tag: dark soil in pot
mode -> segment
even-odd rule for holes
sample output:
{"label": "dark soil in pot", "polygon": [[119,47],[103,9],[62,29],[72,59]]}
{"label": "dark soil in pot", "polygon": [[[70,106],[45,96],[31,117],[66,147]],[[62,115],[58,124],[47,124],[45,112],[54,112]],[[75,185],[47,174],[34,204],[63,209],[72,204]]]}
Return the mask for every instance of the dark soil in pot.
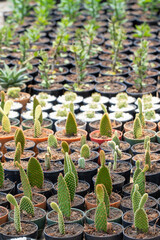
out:
{"label": "dark soil in pot", "polygon": [[[38,143],[36,147],[37,147],[39,153],[42,152],[47,151],[48,143],[48,141],[46,141]],[[57,148],[55,149],[54,147],[50,147],[51,151],[54,150],[52,151],[56,150],[56,151],[61,149],[61,141],[57,141]]]}
{"label": "dark soil in pot", "polygon": [[[122,152],[121,157],[122,158],[117,158],[117,161],[121,161],[130,162],[132,156],[128,153]],[[113,162],[114,161],[114,157],[112,152],[109,152],[105,153],[105,158],[106,162]]]}
{"label": "dark soil in pot", "polygon": [[[69,146],[69,147],[71,151],[72,152],[76,151],[79,152],[81,148],[81,142],[79,141],[75,141],[77,142],[72,142]],[[86,141],[86,143],[89,147],[90,151],[98,151],[99,149],[99,144],[95,142],[90,141]]]}
{"label": "dark soil in pot", "polygon": [[2,206],[8,208],[9,205],[7,199],[6,198],[6,194],[1,192],[0,193],[0,206]]}
{"label": "dark soil in pot", "polygon": [[[72,83],[77,82],[77,74],[70,74],[66,76],[66,79],[67,83]],[[95,77],[90,75],[86,75],[83,81],[85,83],[93,83],[95,81]]]}
{"label": "dark soil in pot", "polygon": [[45,162],[42,162],[40,163],[42,167],[44,175],[44,178],[52,182],[52,183],[56,183],[59,175],[61,173],[63,173],[63,168],[64,170],[62,163],[59,161],[51,161],[50,164],[50,169],[47,169],[45,165]]}
{"label": "dark soil in pot", "polygon": [[[83,211],[84,209],[84,198],[81,196],[76,194],[73,201],[71,203],[71,207],[73,208],[77,208]],[[50,212],[52,210],[50,206],[51,201],[52,202],[56,202],[58,205],[58,198],[57,194],[55,195],[54,195],[47,199],[47,207]]]}
{"label": "dark soil in pot", "polygon": [[[35,153],[33,151],[29,150],[24,150],[24,151],[21,155],[21,161],[28,161],[30,158],[35,156]],[[14,160],[15,155],[15,151],[10,151],[4,154],[4,156],[6,161]]]}
{"label": "dark soil in pot", "polygon": [[[130,148],[130,144],[124,141],[120,141],[120,146],[119,147],[122,152],[129,152]],[[101,144],[100,147],[100,148],[106,152],[111,152],[112,151],[110,147],[109,147],[107,142],[105,142]]]}
{"label": "dark soil in pot", "polygon": [[[153,130],[154,127],[155,129],[155,125],[156,126],[154,122],[147,121],[146,120],[144,129]],[[125,123],[124,126],[125,129],[131,131],[133,131],[133,121],[128,121],[130,122]]]}
{"label": "dark soil in pot", "polygon": [[128,95],[138,98],[138,97],[142,97],[142,95],[151,93],[151,94],[155,96],[157,89],[157,87],[153,85],[147,85],[145,88],[144,86],[140,92],[135,86],[134,86],[127,88],[126,92],[127,92]]}
{"label": "dark soil in pot", "polygon": [[[144,144],[145,143],[139,143],[134,145],[131,147],[131,150],[133,154],[138,154],[145,153]],[[150,143],[150,150],[151,154],[152,152],[156,153],[160,153],[160,145],[159,143],[151,142]]]}
{"label": "dark soil in pot", "polygon": [[77,95],[84,97],[89,97],[92,93],[94,90],[95,89],[94,84],[83,84],[81,85],[79,90],[74,90],[73,84],[70,84],[66,85],[68,86],[64,85],[64,90],[67,91],[72,91],[76,93],[77,93]]}
{"label": "dark soil in pot", "polygon": [[[132,209],[132,205],[131,198],[130,196],[125,196],[127,197],[122,198],[120,208],[123,212],[125,212]],[[156,208],[157,204],[157,202],[155,198],[149,196],[147,201],[144,206],[146,207],[144,208]]]}
{"label": "dark soil in pot", "polygon": [[[85,158],[85,161],[91,161],[98,162],[99,153],[95,151],[93,151],[90,153],[90,157],[89,158]],[[71,160],[75,161],[73,162],[78,162],[78,159],[81,157],[80,152],[74,152],[71,154],[70,155]]]}
{"label": "dark soil in pot", "polygon": [[[136,140],[146,139],[144,138],[147,136],[151,137],[150,138],[154,137],[155,133],[155,132],[147,130],[143,130],[142,132],[142,136]],[[133,132],[131,131],[129,131],[125,133],[125,137],[129,139],[135,139],[134,136]]]}
{"label": "dark soil in pot", "polygon": [[[5,145],[4,145],[7,151],[14,151],[16,149],[15,145],[15,141],[13,140],[6,142]],[[36,144],[32,141],[27,139],[25,141],[25,145],[24,150],[33,150],[33,149],[35,145]]]}
{"label": "dark soil in pot", "polygon": [[124,176],[125,178],[125,184],[130,182],[130,172],[131,174],[132,165],[130,163],[126,162],[117,162],[117,166],[116,170],[113,170],[113,168],[110,170],[112,174],[113,173],[118,174]]}
{"label": "dark soil in pot", "polygon": [[[61,128],[65,128],[66,123],[66,119],[65,119],[63,120],[62,120],[58,122],[57,121],[57,126]],[[83,126],[84,125],[84,121],[79,120],[81,119],[76,119],[77,126],[78,128]]]}
{"label": "dark soil in pot", "polygon": [[[61,151],[57,151],[53,150],[51,152],[52,156],[51,157],[51,161],[63,161],[64,159],[64,155]],[[38,152],[37,159],[40,161],[44,161],[45,160],[45,156],[46,152],[40,152],[39,154]]]}
{"label": "dark soil in pot", "polygon": [[56,96],[54,97],[58,97],[58,96],[63,94],[63,85],[61,84],[52,84],[50,88],[48,89],[44,88],[39,85],[34,85],[32,86],[32,90],[33,94],[39,94],[39,92],[43,92]]}
{"label": "dark soil in pot", "polygon": [[108,97],[112,97],[117,95],[115,94],[122,92],[126,90],[126,86],[125,85],[121,83],[122,84],[118,83],[114,82],[115,83],[107,82],[105,83],[98,84],[95,86],[95,90],[100,93],[101,93],[101,95]]}
{"label": "dark soil in pot", "polygon": [[[34,205],[37,204],[44,202],[46,199],[46,197],[41,194],[37,194],[33,192],[32,197],[32,201]],[[19,194],[15,195],[16,199],[19,205],[21,198],[24,196],[22,195],[17,195]]]}
{"label": "dark soil in pot", "polygon": [[[157,198],[159,197],[159,189],[158,185],[150,182],[146,182],[145,191],[150,196]],[[131,194],[132,186],[133,188],[133,183],[129,183],[129,184],[124,185],[122,189],[123,196],[129,196]]]}
{"label": "dark soil in pot", "polygon": [[10,193],[14,195],[15,193],[15,183],[9,180],[10,179],[5,179],[2,187],[0,187],[0,192],[6,193]]}
{"label": "dark soil in pot", "polygon": [[[142,166],[144,164],[145,160],[145,153],[142,154],[138,154],[134,155],[132,159],[133,165],[136,165],[137,160],[139,160]],[[150,155],[151,161],[156,162],[154,161],[159,162],[160,162],[160,154],[152,152],[151,154],[150,152]]]}
{"label": "dark soil in pot", "polygon": [[[22,126],[24,130],[29,128],[33,128],[34,126],[34,121],[32,119],[28,119],[30,120],[24,121],[22,122]],[[51,125],[51,120],[49,119],[44,119],[41,126],[44,128],[46,128]],[[52,129],[51,127],[50,129]]]}
{"label": "dark soil in pot", "polygon": [[96,79],[96,83],[104,83],[109,81],[114,82],[124,82],[125,78],[121,76],[100,76],[102,77],[97,77]]}
{"label": "dark soil in pot", "polygon": [[[90,130],[91,132],[95,130],[98,130],[100,126],[100,120],[95,120],[97,121],[94,121],[90,123],[89,124]],[[121,122],[113,120],[111,120],[112,128],[117,130],[121,130],[122,124]]]}

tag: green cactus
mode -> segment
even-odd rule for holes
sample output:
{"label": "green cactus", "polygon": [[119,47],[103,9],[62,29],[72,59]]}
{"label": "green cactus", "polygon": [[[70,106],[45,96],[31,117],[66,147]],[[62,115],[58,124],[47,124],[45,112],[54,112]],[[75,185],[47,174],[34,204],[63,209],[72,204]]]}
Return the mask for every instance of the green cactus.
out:
{"label": "green cactus", "polygon": [[145,153],[145,164],[148,165],[149,169],[148,167],[149,172],[151,169],[151,162],[150,149],[150,141],[149,143],[148,141],[147,146]]}
{"label": "green cactus", "polygon": [[[148,232],[149,227],[148,218],[146,213],[144,209],[144,205],[146,202],[148,198],[148,194],[146,193],[141,197],[138,208],[135,212],[134,215],[134,225],[137,230],[137,231],[144,232]],[[133,200],[134,201],[135,201],[134,197]]]}
{"label": "green cactus", "polygon": [[[104,200],[106,208],[107,216],[108,218],[110,214],[110,201],[109,196],[104,185],[102,184],[98,184],[103,187],[104,195]],[[99,201],[97,197],[97,206],[99,203]]]}
{"label": "green cactus", "polygon": [[64,178],[67,184],[69,190],[71,201],[75,200],[74,199],[76,188],[76,181],[74,173],[72,172],[72,168],[69,157],[66,158],[66,159],[68,170],[69,171],[65,174]]}
{"label": "green cactus", "polygon": [[59,206],[62,212],[65,217],[70,218],[71,214],[71,200],[68,187],[66,182],[62,175],[63,174],[59,174],[58,179],[58,200]]}
{"label": "green cactus", "polygon": [[[2,130],[7,133],[10,133],[11,131],[11,126],[9,118],[5,115],[3,115],[2,120]],[[1,113],[1,109],[0,111]]]}
{"label": "green cactus", "polygon": [[140,162],[138,159],[136,162],[136,167],[133,177],[133,182],[135,183],[136,180],[138,175],[141,173],[142,169],[140,167]]}
{"label": "green cactus", "polygon": [[25,139],[24,134],[22,130],[22,128],[21,130],[20,128],[16,130],[14,138],[16,147],[18,143],[21,143],[21,149],[22,153],[23,153],[25,145]]}
{"label": "green cactus", "polygon": [[42,168],[39,162],[36,158],[32,157],[31,157],[28,163],[27,173],[30,184],[32,187],[36,187],[35,186],[40,189],[42,188],[44,181],[44,177]]}
{"label": "green cactus", "polygon": [[114,157],[113,170],[115,171],[117,168],[117,152],[114,152]]}
{"label": "green cactus", "polygon": [[95,226],[97,231],[100,231],[107,232],[107,215],[106,206],[104,200],[104,189],[101,184],[98,184],[96,187],[96,192],[97,198],[99,202],[99,203],[96,209],[95,218]]}
{"label": "green cactus", "polygon": [[16,200],[14,196],[10,194],[7,194],[6,198],[9,203],[10,201],[10,204],[14,205],[14,225],[17,232],[17,233],[21,232],[21,228],[20,213],[20,209]]}
{"label": "green cactus", "polygon": [[45,156],[45,166],[47,170],[51,169],[51,163],[50,165],[51,158],[49,153],[46,153]]}
{"label": "green cactus", "polygon": [[67,142],[66,141],[62,141],[61,145],[62,149],[62,153],[65,153],[63,154],[68,153],[69,153],[69,146]]}
{"label": "green cactus", "polygon": [[0,188],[2,188],[4,183],[4,171],[1,161],[0,163]]}
{"label": "green cactus", "polygon": [[150,137],[148,136],[146,136],[144,140],[144,149],[148,148],[147,147],[148,141],[150,145]]}
{"label": "green cactus", "polygon": [[73,162],[69,156],[67,152],[65,155],[64,162],[64,174],[66,175],[69,170],[68,167],[68,161],[70,161],[70,163],[72,171],[74,174],[76,182],[76,188],[78,185],[78,176],[75,166]]}
{"label": "green cactus", "polygon": [[52,209],[58,213],[58,221],[59,231],[63,236],[65,233],[65,226],[62,212],[59,207],[55,202],[52,202],[50,205]]}
{"label": "green cactus", "polygon": [[101,94],[100,94],[96,92],[91,95],[93,102],[99,102],[101,98]]}
{"label": "green cactus", "polygon": [[12,88],[8,88],[7,93],[8,96],[15,99],[15,98],[19,98],[21,89],[18,87],[10,87]]}
{"label": "green cactus", "polygon": [[74,116],[74,105],[72,101],[69,106],[70,110],[70,111]]}
{"label": "green cactus", "polygon": [[134,119],[133,130],[134,138],[137,139],[141,137],[142,135],[142,127],[139,117],[136,117],[135,121]]}
{"label": "green cactus", "polygon": [[99,171],[98,171],[95,185],[99,184],[103,184],[105,187],[109,196],[111,195],[112,191],[112,182],[109,170],[105,165],[105,154],[103,150],[100,151],[100,155],[101,167],[99,169]]}
{"label": "green cactus", "polygon": [[65,125],[66,131],[66,135],[71,136],[78,134],[77,133],[77,125],[76,120],[74,116],[71,112],[69,112],[66,122],[66,127]]}
{"label": "green cactus", "polygon": [[115,131],[113,136],[112,141],[114,141],[117,146],[120,147],[120,140],[119,140],[117,131]]}
{"label": "green cactus", "polygon": [[[4,109],[5,99],[5,95],[4,91],[1,91],[1,105],[0,106],[2,110]],[[2,120],[3,114],[0,112],[0,123]]]}
{"label": "green cactus", "polygon": [[41,136],[41,125],[39,121],[40,120],[35,120],[34,125],[34,137],[37,138]]}
{"label": "green cactus", "polygon": [[139,117],[142,127],[145,127],[145,120],[142,110],[142,101],[139,97],[138,100],[138,105],[139,113],[136,115]]}
{"label": "green cactus", "polygon": [[84,134],[81,138],[81,148],[85,143],[86,145],[86,136]]}
{"label": "green cactus", "polygon": [[113,157],[115,152],[117,153],[117,157],[120,159],[122,155],[122,153],[118,146],[119,145],[116,145],[114,141],[108,141],[107,144],[112,150]]}
{"label": "green cactus", "polygon": [[[33,102],[33,116],[34,122],[36,118],[37,120],[36,113],[36,108],[39,104],[40,106],[39,102],[36,97],[34,97]],[[41,124],[42,124],[43,121],[42,110],[40,114],[39,113],[39,118],[38,119]]]}
{"label": "green cactus", "polygon": [[[35,120],[39,120],[42,113],[42,110],[41,105],[37,105],[39,106],[36,106],[35,113]],[[40,120],[39,122],[41,123]]]}
{"label": "green cactus", "polygon": [[111,121],[110,121],[108,113],[105,113],[102,117],[100,123],[100,135],[103,136],[112,137],[112,130]]}
{"label": "green cactus", "polygon": [[84,157],[80,157],[78,160],[78,165],[80,168],[85,169],[85,161]]}
{"label": "green cactus", "polygon": [[4,115],[8,116],[9,113],[12,105],[14,103],[10,100],[7,100],[4,105],[4,110],[3,108],[4,114]]}
{"label": "green cactus", "polygon": [[47,152],[49,155],[50,159],[52,159],[52,153],[50,147],[47,147]]}
{"label": "green cactus", "polygon": [[89,146],[86,144],[84,144],[81,148],[80,153],[81,157],[84,157],[85,159],[89,158],[91,153],[90,152]]}
{"label": "green cactus", "polygon": [[58,146],[57,140],[55,136],[52,134],[50,134],[48,138],[48,146],[50,147],[57,148]]}
{"label": "green cactus", "polygon": [[14,159],[14,166],[16,162],[20,163],[21,161],[21,155],[22,151],[21,144],[19,141],[16,147]]}
{"label": "green cactus", "polygon": [[31,201],[32,199],[32,192],[28,177],[21,165],[17,162],[15,163],[18,168],[19,168],[21,180],[22,185],[24,194],[24,196],[28,197]]}
{"label": "green cactus", "polygon": [[107,113],[107,110],[104,104],[101,104],[101,107],[104,113]]}
{"label": "green cactus", "polygon": [[34,210],[34,206],[32,202],[27,196],[23,196],[21,199],[20,204],[20,211],[24,211],[29,214],[33,216],[32,217],[35,215]]}
{"label": "green cactus", "polygon": [[134,214],[138,208],[141,197],[141,195],[139,191],[139,187],[138,184],[135,184],[134,190],[131,198],[132,200],[132,205]]}

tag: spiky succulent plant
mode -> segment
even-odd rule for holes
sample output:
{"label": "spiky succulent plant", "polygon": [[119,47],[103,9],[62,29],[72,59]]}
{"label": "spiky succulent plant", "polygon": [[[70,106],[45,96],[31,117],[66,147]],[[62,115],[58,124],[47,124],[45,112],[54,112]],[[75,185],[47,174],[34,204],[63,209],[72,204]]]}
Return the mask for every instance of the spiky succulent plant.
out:
{"label": "spiky succulent plant", "polygon": [[1,161],[0,163],[0,188],[2,188],[4,183],[4,171]]}
{"label": "spiky succulent plant", "polygon": [[14,138],[16,147],[18,143],[21,143],[21,152],[23,153],[25,145],[25,139],[24,134],[22,130],[23,129],[18,128],[15,133],[15,134]]}
{"label": "spiky succulent plant", "polygon": [[142,111],[142,101],[139,97],[138,99],[138,105],[139,113],[136,115],[139,117],[142,127],[145,127],[145,119],[144,115]]}
{"label": "spiky succulent plant", "polygon": [[45,156],[45,166],[47,170],[51,169],[51,163],[50,165],[51,158],[49,153],[46,153]]}
{"label": "spiky succulent plant", "polygon": [[90,152],[89,146],[86,144],[84,144],[81,148],[80,153],[81,157],[85,158],[85,159],[89,158],[91,153]]}
{"label": "spiky succulent plant", "polygon": [[140,117],[136,117],[133,124],[133,130],[134,138],[137,139],[141,137],[142,135],[142,127],[141,122],[139,118]]}
{"label": "spiky succulent plant", "polygon": [[114,141],[117,146],[120,147],[120,140],[119,140],[117,131],[115,131],[113,137],[112,136],[112,141]]}
{"label": "spiky succulent plant", "polygon": [[16,162],[20,163],[21,162],[21,158],[22,150],[21,144],[19,141],[16,147],[14,159],[14,166]]}
{"label": "spiky succulent plant", "polygon": [[148,140],[147,145],[145,152],[145,164],[148,165],[148,169],[150,172],[151,168],[151,162],[150,149],[150,140],[149,142]]}
{"label": "spiky succulent plant", "polygon": [[50,205],[52,209],[58,213],[58,221],[59,231],[63,236],[65,233],[65,226],[62,212],[59,207],[55,202],[52,202]]}
{"label": "spiky succulent plant", "polygon": [[32,202],[27,196],[23,196],[20,201],[20,211],[24,211],[29,214],[33,217],[35,215],[34,206]]}
{"label": "spiky succulent plant", "polygon": [[33,118],[35,122],[35,119],[39,120],[39,121],[42,125],[43,119],[42,111],[40,112],[38,112],[38,116],[37,117],[36,109],[39,104],[40,106],[40,104],[36,97],[34,97],[33,102]]}
{"label": "spiky succulent plant", "polygon": [[9,100],[5,102],[4,105],[3,110],[0,106],[0,112],[2,120],[2,127],[3,131],[7,132],[8,133],[12,132],[11,131],[11,126],[10,121],[8,117],[8,115],[12,105],[12,101]]}
{"label": "spiky succulent plant", "polygon": [[12,98],[14,98],[14,99],[19,97],[20,95],[20,91],[22,90],[18,87],[12,87],[7,90],[7,95]]}
{"label": "spiky succulent plant", "polygon": [[62,141],[61,145],[62,147],[62,151],[65,155],[65,153],[69,153],[69,146],[67,142],[66,141]]}
{"label": "spiky succulent plant", "polygon": [[65,155],[64,162],[64,174],[66,175],[67,174],[69,170],[68,165],[68,161],[70,163],[71,169],[75,177],[76,185],[77,188],[78,184],[78,176],[75,166],[73,162],[69,156],[67,152]]}
{"label": "spiky succulent plant", "polygon": [[57,140],[55,136],[52,134],[51,133],[48,137],[48,146],[50,147],[57,148],[58,146]]}
{"label": "spiky succulent plant", "polygon": [[74,113],[69,112],[68,116],[67,117],[65,129],[66,129],[66,135],[71,136],[78,134],[77,133],[77,125],[76,120],[73,114]]}
{"label": "spiky succulent plant", "polygon": [[114,158],[113,169],[114,171],[117,170],[117,152],[115,150],[114,154]]}
{"label": "spiky succulent plant", "polygon": [[84,134],[81,138],[81,148],[85,143],[86,145],[86,136]]}
{"label": "spiky succulent plant", "polygon": [[84,157],[80,157],[78,160],[78,165],[80,168],[85,169],[85,161]]}
{"label": "spiky succulent plant", "polygon": [[105,166],[105,154],[103,150],[100,151],[100,155],[101,167],[99,168],[99,172],[98,170],[96,181],[95,184],[97,187],[97,184],[103,184],[105,187],[109,196],[111,195],[112,191],[112,182],[109,170],[107,166]]}
{"label": "spiky succulent plant", "polygon": [[105,113],[102,117],[100,123],[100,135],[103,136],[112,137],[112,128],[110,119],[108,113]]}
{"label": "spiky succulent plant", "polygon": [[144,140],[144,149],[148,148],[147,147],[148,141],[150,145],[150,137],[148,136],[146,136]]}
{"label": "spiky succulent plant", "polygon": [[117,153],[117,157],[120,159],[122,155],[122,153],[118,146],[119,145],[115,145],[117,144],[113,141],[109,141],[107,142],[108,146],[112,149],[113,157],[115,152]]}

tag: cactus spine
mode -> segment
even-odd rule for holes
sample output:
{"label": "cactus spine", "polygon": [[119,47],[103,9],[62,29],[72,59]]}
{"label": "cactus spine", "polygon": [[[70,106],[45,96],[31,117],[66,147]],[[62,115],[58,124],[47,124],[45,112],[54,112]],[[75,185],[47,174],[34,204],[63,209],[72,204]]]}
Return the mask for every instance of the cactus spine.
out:
{"label": "cactus spine", "polygon": [[59,207],[55,202],[52,202],[50,205],[52,209],[58,213],[58,221],[59,231],[63,236],[65,233],[65,226],[62,212]]}
{"label": "cactus spine", "polygon": [[141,137],[142,135],[142,127],[139,117],[136,117],[135,121],[134,119],[133,130],[134,138],[136,139]]}
{"label": "cactus spine", "polygon": [[24,196],[21,198],[20,205],[20,210],[23,211],[24,211],[29,214],[33,216],[32,217],[34,216],[34,206],[32,202],[28,197]]}
{"label": "cactus spine", "polygon": [[3,167],[1,161],[0,164],[0,188],[2,188],[4,183],[4,172]]}
{"label": "cactus spine", "polygon": [[95,226],[97,231],[100,231],[107,232],[107,215],[106,206],[104,200],[104,190],[101,184],[98,184],[96,187],[96,192],[97,198],[99,202],[99,203],[96,209],[95,218]]}
{"label": "cactus spine", "polygon": [[64,174],[66,175],[69,170],[68,167],[68,161],[70,161],[70,163],[72,171],[74,174],[76,182],[76,188],[78,185],[78,176],[75,166],[73,162],[69,156],[67,152],[65,155],[64,162]]}
{"label": "cactus spine", "polygon": [[13,206],[14,204],[14,224],[15,228],[18,233],[21,232],[21,228],[20,213],[20,209],[16,200],[14,196],[10,194],[7,194],[6,199],[7,197],[7,201],[11,203]]}
{"label": "cactus spine", "polygon": [[102,117],[100,123],[100,135],[103,136],[111,137],[112,135],[112,130],[111,121],[110,121],[108,113],[105,113]]}
{"label": "cactus spine", "polygon": [[42,168],[39,162],[36,158],[32,157],[31,157],[28,163],[27,173],[30,184],[33,188],[35,186],[40,189],[41,189],[43,185],[44,181],[44,177]]}
{"label": "cactus spine", "polygon": [[34,137],[37,138],[41,136],[41,125],[39,121],[39,120],[36,119],[34,123]]}
{"label": "cactus spine", "polygon": [[63,177],[62,174],[59,174],[58,179],[58,200],[59,206],[62,212],[65,217],[70,218],[71,214],[71,200],[68,187],[66,182]]}
{"label": "cactus spine", "polygon": [[148,148],[147,147],[148,141],[150,145],[150,137],[148,136],[146,136],[144,142],[144,149]]}
{"label": "cactus spine", "polygon": [[25,139],[23,131],[19,128],[19,129],[16,130],[14,138],[16,147],[19,142],[21,143],[21,149],[22,153],[23,153],[25,145]]}
{"label": "cactus spine", "polygon": [[90,157],[90,150],[88,145],[86,144],[84,144],[81,148],[80,153],[81,157],[85,158],[86,159]]}
{"label": "cactus spine", "polygon": [[57,148],[58,146],[57,140],[55,136],[52,134],[50,134],[48,138],[48,146],[50,147]]}
{"label": "cactus spine", "polygon": [[77,125],[76,120],[73,114],[74,113],[69,112],[66,122],[66,128],[65,126],[66,130],[66,135],[72,136],[77,134]]}
{"label": "cactus spine", "polygon": [[112,182],[109,170],[105,165],[105,154],[103,150],[100,151],[100,155],[101,167],[100,166],[99,170],[97,174],[96,183],[95,182],[96,186],[98,184],[103,184],[105,187],[109,196],[111,195],[112,191]]}
{"label": "cactus spine", "polygon": [[80,157],[78,160],[78,165],[80,168],[85,169],[85,161],[84,157]]}

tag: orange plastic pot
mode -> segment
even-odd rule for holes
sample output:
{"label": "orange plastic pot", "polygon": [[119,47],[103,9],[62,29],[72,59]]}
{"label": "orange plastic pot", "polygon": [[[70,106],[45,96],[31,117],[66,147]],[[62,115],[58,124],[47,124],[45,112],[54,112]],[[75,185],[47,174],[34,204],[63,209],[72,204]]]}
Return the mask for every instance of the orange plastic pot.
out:
{"label": "orange plastic pot", "polygon": [[[63,130],[59,131],[58,130],[55,134],[55,138],[56,137],[58,141],[65,141],[69,144],[73,142],[80,141],[82,136],[83,136],[83,135],[87,137],[87,131],[86,131],[82,129],[78,129],[77,132],[77,136],[79,133],[79,136],[69,137],[65,136],[66,132],[64,128]],[[60,134],[64,136],[63,137],[59,137],[58,135]]]}
{"label": "orange plastic pot", "polygon": [[[100,133],[100,130],[96,130],[92,132],[91,132],[89,136],[90,136],[91,141],[97,142],[100,146],[103,142],[107,141],[111,141],[112,139],[112,137],[110,138],[105,139],[101,138],[95,138],[93,135],[96,133]],[[117,131],[117,132],[119,136],[120,141],[122,138],[122,132],[118,130],[116,130],[113,129],[112,132],[115,133],[113,132]]]}
{"label": "orange plastic pot", "polygon": [[[43,195],[44,201],[33,205],[35,206],[33,207],[38,207],[43,209],[46,210],[46,197],[44,195],[37,193],[33,193],[33,195],[38,195],[36,196],[42,197]],[[25,195],[22,193],[18,194],[17,194],[14,196],[15,198],[22,197]],[[14,207],[11,203],[10,205],[10,209],[13,210],[14,208]]]}
{"label": "orange plastic pot", "polygon": [[2,216],[0,216],[0,225],[7,222],[8,220],[8,214],[9,212],[7,208],[0,206],[0,213],[1,211],[1,210],[6,211],[6,214]]}
{"label": "orange plastic pot", "polygon": [[25,110],[26,108],[26,104],[29,102],[30,98],[30,94],[28,93],[23,92],[23,96],[25,96],[25,98],[21,99],[15,99],[14,102],[18,102],[22,104],[23,106],[23,108],[21,109]]}
{"label": "orange plastic pot", "polygon": [[[129,131],[133,131],[133,121],[131,121],[124,124],[124,130],[125,132]],[[153,122],[152,121],[153,127],[147,129],[150,130],[156,131],[157,129],[157,124]],[[132,127],[128,128],[128,126],[126,126],[130,123],[132,123]],[[160,126],[158,122],[158,124],[158,129]],[[147,121],[146,120],[146,122],[147,122]],[[144,127],[144,129],[145,129],[145,128]]]}
{"label": "orange plastic pot", "polygon": [[158,129],[160,132],[160,122],[158,122]]}

